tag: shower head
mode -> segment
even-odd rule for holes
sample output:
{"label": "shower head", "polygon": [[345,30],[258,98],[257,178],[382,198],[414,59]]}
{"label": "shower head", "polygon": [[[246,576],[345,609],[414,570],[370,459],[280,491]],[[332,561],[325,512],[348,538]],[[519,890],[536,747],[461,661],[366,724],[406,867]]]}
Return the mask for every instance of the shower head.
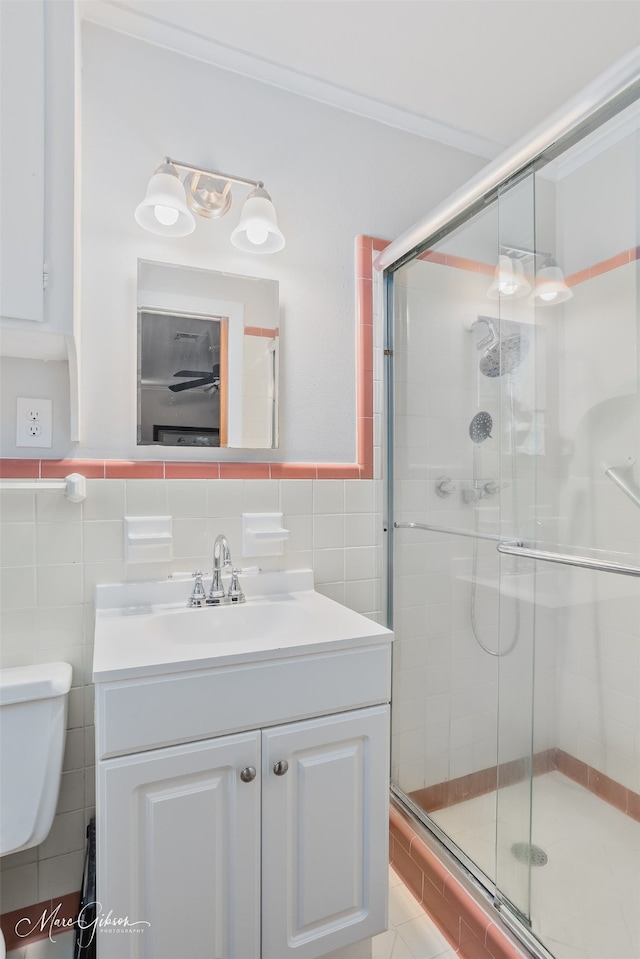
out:
{"label": "shower head", "polygon": [[522,363],[528,353],[529,343],[527,336],[519,334],[514,334],[500,339],[497,343],[489,347],[484,351],[479,363],[480,372],[484,375],[493,378],[510,373]]}
{"label": "shower head", "polygon": [[491,438],[492,422],[492,417],[487,411],[481,411],[476,414],[471,421],[469,428],[469,435],[473,442],[477,444],[481,443],[488,438]]}
{"label": "shower head", "polygon": [[483,350],[479,363],[480,372],[487,377],[494,378],[510,373],[522,363],[528,354],[529,346],[529,339],[522,334],[511,334],[503,337],[499,335],[496,323],[491,317],[479,316],[471,327],[472,331],[481,322],[487,326],[489,333],[476,344],[478,350]]}

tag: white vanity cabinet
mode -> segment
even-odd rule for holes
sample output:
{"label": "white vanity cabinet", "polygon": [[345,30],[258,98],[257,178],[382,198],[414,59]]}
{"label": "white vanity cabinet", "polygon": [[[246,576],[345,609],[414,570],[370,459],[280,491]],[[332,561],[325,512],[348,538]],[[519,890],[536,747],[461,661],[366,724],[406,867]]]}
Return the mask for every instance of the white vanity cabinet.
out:
{"label": "white vanity cabinet", "polygon": [[150,924],[124,930],[104,925],[97,934],[98,959],[287,959],[315,959],[384,931],[387,919],[390,633],[372,625],[380,633],[369,644],[215,668],[96,684],[97,770],[97,896],[103,916]]}

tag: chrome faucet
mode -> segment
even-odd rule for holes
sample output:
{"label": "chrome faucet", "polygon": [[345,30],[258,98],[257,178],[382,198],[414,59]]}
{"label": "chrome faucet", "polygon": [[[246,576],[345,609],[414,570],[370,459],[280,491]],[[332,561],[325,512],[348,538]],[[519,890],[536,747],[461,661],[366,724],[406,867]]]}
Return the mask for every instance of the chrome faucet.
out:
{"label": "chrome faucet", "polygon": [[[233,567],[229,544],[224,534],[219,534],[215,539],[213,554],[213,573],[211,587],[206,601],[207,605],[218,605],[228,603],[241,603],[246,600],[238,581],[239,570]],[[232,569],[232,580],[227,593],[222,582],[222,571],[228,567]]]}
{"label": "chrome faucet", "polygon": [[214,545],[213,556],[213,567],[212,584],[207,599],[207,604],[218,605],[225,602],[226,595],[221,576],[223,569],[232,565],[230,548],[226,538],[223,534],[219,534],[216,538]]}

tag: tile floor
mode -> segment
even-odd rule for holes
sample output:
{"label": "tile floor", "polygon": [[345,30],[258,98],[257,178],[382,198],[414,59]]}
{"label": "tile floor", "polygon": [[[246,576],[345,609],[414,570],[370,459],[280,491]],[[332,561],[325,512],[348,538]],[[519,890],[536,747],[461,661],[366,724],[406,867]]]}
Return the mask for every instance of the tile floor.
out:
{"label": "tile floor", "polygon": [[437,959],[458,959],[456,953],[391,867],[389,873],[389,930],[373,938],[372,959]]}
{"label": "tile floor", "polygon": [[[373,939],[372,959],[457,959],[456,954],[434,924],[428,917],[394,871],[389,869],[389,930]],[[73,959],[73,934],[65,934],[57,937],[55,944],[45,939],[7,954],[7,959]]]}
{"label": "tile floor", "polygon": [[532,841],[549,855],[547,865],[531,868],[531,886],[529,890],[529,869],[511,854],[512,843],[529,841],[528,783],[516,784],[500,791],[497,828],[498,852],[496,864],[496,794],[484,795],[435,812],[432,818],[492,879],[497,874],[497,884],[512,901],[531,915],[533,931],[558,959],[638,959],[640,955],[640,824],[557,771],[537,777],[533,780]]}
{"label": "tile floor", "polygon": [[69,932],[56,936],[54,943],[47,939],[40,940],[31,944],[7,953],[7,959],[72,959],[74,947],[74,934]]}

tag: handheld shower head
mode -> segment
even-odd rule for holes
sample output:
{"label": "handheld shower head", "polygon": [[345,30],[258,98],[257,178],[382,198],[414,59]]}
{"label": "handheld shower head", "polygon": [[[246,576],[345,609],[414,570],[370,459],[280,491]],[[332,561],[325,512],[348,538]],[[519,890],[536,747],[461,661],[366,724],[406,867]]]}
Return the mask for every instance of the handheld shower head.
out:
{"label": "handheld shower head", "polygon": [[484,442],[487,438],[491,438],[491,432],[493,424],[491,415],[485,411],[479,411],[472,419],[469,428],[469,436],[476,445]]}
{"label": "handheld shower head", "polygon": [[529,339],[522,334],[511,334],[503,337],[499,335],[495,320],[491,317],[479,316],[469,329],[474,330],[480,322],[484,323],[490,332],[476,344],[477,349],[483,351],[479,364],[480,372],[487,377],[494,378],[510,373],[522,363],[528,354],[529,346]]}

